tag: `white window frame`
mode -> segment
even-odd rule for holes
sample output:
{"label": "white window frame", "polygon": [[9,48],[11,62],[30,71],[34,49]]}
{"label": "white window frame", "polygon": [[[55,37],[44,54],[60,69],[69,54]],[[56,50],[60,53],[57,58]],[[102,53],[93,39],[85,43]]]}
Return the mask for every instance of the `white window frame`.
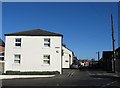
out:
{"label": "white window frame", "polygon": [[50,40],[51,42],[50,38],[44,38],[44,47],[48,47],[49,49],[50,45]]}
{"label": "white window frame", "polygon": [[[14,63],[16,64],[20,64],[21,62],[21,54],[14,54]],[[18,56],[18,58],[15,57]]]}
{"label": "white window frame", "polygon": [[0,52],[0,57],[4,57],[5,52],[4,54],[4,52]]}
{"label": "white window frame", "polygon": [[[20,38],[15,38],[15,44],[14,42],[15,45],[13,46],[17,47],[21,47],[21,44],[22,39]],[[17,41],[17,39],[20,39],[20,41]],[[20,45],[16,45],[19,44],[20,44]]]}
{"label": "white window frame", "polygon": [[[43,64],[46,65],[50,65],[50,55],[48,54],[44,54],[43,57]],[[48,61],[48,63],[45,63],[45,61]],[[47,58],[46,59],[46,57],[47,57]]]}
{"label": "white window frame", "polygon": [[4,60],[4,52],[0,52],[0,57],[1,59],[0,60]]}

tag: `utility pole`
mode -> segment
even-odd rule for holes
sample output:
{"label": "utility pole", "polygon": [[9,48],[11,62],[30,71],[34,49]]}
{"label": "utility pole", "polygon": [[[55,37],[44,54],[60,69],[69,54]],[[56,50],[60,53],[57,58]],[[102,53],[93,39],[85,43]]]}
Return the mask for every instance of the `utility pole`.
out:
{"label": "utility pole", "polygon": [[115,72],[115,45],[114,32],[114,27],[112,13],[111,15],[111,21],[112,33],[112,44],[113,50],[112,63],[112,71]]}
{"label": "utility pole", "polygon": [[99,54],[98,55],[98,66],[99,68],[99,64],[100,56],[100,52],[99,51],[95,53]]}
{"label": "utility pole", "polygon": [[100,52],[98,52],[100,51],[96,52],[98,56],[98,62],[100,59]]}

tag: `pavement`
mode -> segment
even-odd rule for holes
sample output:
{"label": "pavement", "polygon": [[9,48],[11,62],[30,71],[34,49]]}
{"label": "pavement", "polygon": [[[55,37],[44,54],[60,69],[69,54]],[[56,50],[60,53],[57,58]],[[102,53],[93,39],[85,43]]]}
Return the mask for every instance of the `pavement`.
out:
{"label": "pavement", "polygon": [[[56,76],[54,75],[0,75],[0,79],[14,79],[18,78],[16,79],[23,78],[21,79],[26,78],[42,78],[49,77],[47,78],[52,77]],[[71,76],[75,71],[73,70],[75,69],[69,70],[71,69],[63,69],[63,74],[65,75],[60,76],[62,75],[57,75],[57,77],[63,77],[63,78]],[[71,73],[72,73],[72,74],[71,75]]]}
{"label": "pavement", "polygon": [[56,75],[0,75],[0,79],[8,79],[21,78],[38,78],[43,77],[41,78],[46,77],[54,77]]}
{"label": "pavement", "polygon": [[108,72],[100,70],[94,71],[96,70],[93,71],[89,69],[89,71],[87,68],[86,72],[90,75],[97,75],[101,76],[99,75],[106,76],[111,76],[116,77],[120,77],[120,73]]}
{"label": "pavement", "polygon": [[2,87],[2,79],[0,79],[0,88]]}

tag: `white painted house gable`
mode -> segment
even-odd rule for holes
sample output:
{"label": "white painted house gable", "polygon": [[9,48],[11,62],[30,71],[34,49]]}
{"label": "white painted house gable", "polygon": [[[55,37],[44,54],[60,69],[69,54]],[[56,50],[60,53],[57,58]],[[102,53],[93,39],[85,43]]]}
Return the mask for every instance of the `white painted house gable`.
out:
{"label": "white painted house gable", "polygon": [[64,46],[62,46],[63,55],[62,56],[62,68],[70,68],[71,64],[72,66],[73,60],[73,55],[72,51],[67,48]]}
{"label": "white painted house gable", "polygon": [[20,72],[29,71],[59,71],[61,74],[62,67],[61,63],[62,63],[62,44],[62,35],[51,32],[46,31],[38,29],[34,29],[36,30],[32,30],[20,32],[8,34],[5,34],[6,38],[5,56],[5,72],[8,71],[22,71]]}

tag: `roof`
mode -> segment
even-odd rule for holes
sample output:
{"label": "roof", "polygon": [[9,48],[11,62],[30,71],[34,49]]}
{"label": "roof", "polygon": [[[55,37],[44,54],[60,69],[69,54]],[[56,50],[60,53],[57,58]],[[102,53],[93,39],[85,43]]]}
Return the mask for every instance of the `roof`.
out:
{"label": "roof", "polygon": [[4,52],[5,51],[5,47],[1,47],[0,45],[0,52]]}
{"label": "roof", "polygon": [[64,36],[61,34],[56,33],[43,30],[39,29],[33,29],[35,30],[30,30],[19,32],[12,33],[8,34],[5,34],[5,36]]}
{"label": "roof", "polygon": [[0,37],[0,46],[5,46],[5,44]]}
{"label": "roof", "polygon": [[116,52],[120,51],[120,47],[119,47],[115,50]]}
{"label": "roof", "polygon": [[72,52],[73,55],[73,51],[66,47],[66,45],[62,44],[62,48],[63,47],[67,49]]}

